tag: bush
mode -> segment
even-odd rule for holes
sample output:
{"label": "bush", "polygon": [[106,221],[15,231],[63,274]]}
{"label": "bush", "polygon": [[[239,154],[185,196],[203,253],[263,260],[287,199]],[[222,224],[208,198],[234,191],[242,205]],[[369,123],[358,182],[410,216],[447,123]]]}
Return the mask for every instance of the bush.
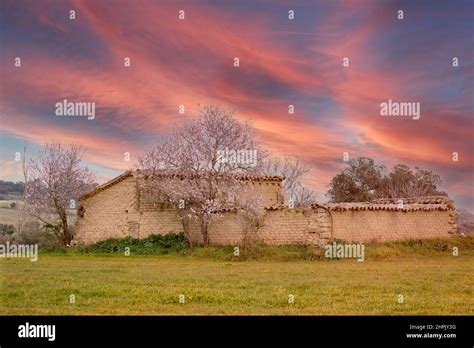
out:
{"label": "bush", "polygon": [[42,236],[42,229],[38,221],[28,221],[23,225],[22,229],[17,231],[14,236],[15,242],[18,244],[39,244]]}
{"label": "bush", "polygon": [[113,238],[97,242],[95,244],[83,247],[79,247],[79,250],[86,252],[111,253],[124,252],[126,247],[130,248],[130,252],[136,254],[164,254],[180,252],[189,247],[188,243],[183,233],[172,233],[164,235],[151,235],[144,239],[136,239],[131,237],[127,237],[120,239],[115,239]]}
{"label": "bush", "polygon": [[10,243],[13,241],[14,237],[15,227],[12,225],[4,224],[0,224],[0,244],[6,244],[7,242]]}
{"label": "bush", "polygon": [[3,235],[11,235],[15,232],[15,228],[14,225],[10,224],[0,224],[0,234]]}

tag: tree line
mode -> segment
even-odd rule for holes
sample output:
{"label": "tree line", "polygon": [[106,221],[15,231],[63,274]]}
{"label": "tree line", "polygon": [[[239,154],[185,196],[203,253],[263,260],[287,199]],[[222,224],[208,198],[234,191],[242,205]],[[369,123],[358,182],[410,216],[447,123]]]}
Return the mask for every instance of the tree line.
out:
{"label": "tree line", "polygon": [[22,182],[13,182],[0,180],[0,194],[1,196],[6,195],[19,195],[23,194],[24,186]]}
{"label": "tree line", "polygon": [[447,194],[439,189],[442,183],[440,176],[431,171],[416,167],[413,169],[404,164],[397,164],[388,173],[385,166],[376,163],[373,159],[366,157],[360,157],[349,161],[344,169],[331,180],[328,191],[326,195],[331,202],[360,202],[369,201],[378,198],[408,198],[426,196],[447,196]]}

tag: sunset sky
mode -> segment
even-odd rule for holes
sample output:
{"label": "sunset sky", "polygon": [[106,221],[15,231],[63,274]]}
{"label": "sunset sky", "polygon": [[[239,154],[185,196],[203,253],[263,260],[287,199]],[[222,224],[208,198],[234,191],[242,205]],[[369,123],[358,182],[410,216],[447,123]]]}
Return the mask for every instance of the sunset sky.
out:
{"label": "sunset sky", "polygon": [[[441,175],[444,189],[454,199],[458,207],[474,210],[473,83],[474,74],[473,47],[474,2],[457,0],[403,1],[150,1],[41,1],[1,0],[0,24],[1,91],[0,96],[0,180],[21,180],[20,163],[15,161],[15,152],[22,152],[25,140],[32,155],[43,142],[52,140],[85,145],[84,161],[95,171],[100,182],[119,174],[131,166],[139,153],[148,147],[173,125],[195,116],[198,105],[211,104],[233,109],[240,120],[251,119],[262,142],[274,153],[299,156],[313,167],[306,181],[323,199],[331,178],[344,167],[343,153],[348,151],[350,158],[368,156],[389,167],[401,163],[432,170]],[[64,100],[96,102],[95,120],[84,117],[59,117],[55,115],[55,104]],[[421,103],[421,118],[380,116],[380,103],[390,100]],[[124,67],[124,57],[130,57],[131,67]],[[124,152],[131,153],[131,162],[124,161]],[[185,10],[185,20],[178,19],[179,10]],[[288,114],[289,104],[295,105],[295,114]],[[458,58],[460,66],[452,67],[453,56]],[[15,57],[21,57],[21,67],[15,67]],[[185,115],[178,113],[179,105],[185,105]],[[288,19],[288,10],[294,10],[295,19]],[[403,10],[404,20],[397,19],[398,10]],[[349,67],[343,67],[343,57],[349,58]],[[234,57],[239,57],[240,67],[234,67]],[[77,18],[70,20],[70,10],[74,10]],[[453,152],[459,153],[459,161],[453,161]]]}

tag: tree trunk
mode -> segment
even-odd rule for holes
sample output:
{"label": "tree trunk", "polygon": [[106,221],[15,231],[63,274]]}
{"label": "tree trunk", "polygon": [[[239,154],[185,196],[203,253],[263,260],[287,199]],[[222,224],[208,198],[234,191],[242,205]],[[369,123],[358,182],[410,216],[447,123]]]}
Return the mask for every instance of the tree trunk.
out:
{"label": "tree trunk", "polygon": [[210,242],[208,232],[208,222],[206,218],[201,218],[201,233],[203,237],[203,241],[205,246],[208,246]]}
{"label": "tree trunk", "polygon": [[71,241],[72,237],[69,232],[68,221],[67,223],[67,218],[66,214],[61,214],[61,221],[63,233],[63,236],[62,241],[65,246],[69,245]]}
{"label": "tree trunk", "polygon": [[183,231],[185,235],[185,237],[188,242],[190,247],[193,248],[193,246],[194,246],[191,238],[191,234],[189,222],[189,218],[187,217],[188,213],[183,209],[179,209],[178,212],[180,216],[181,222],[183,227]]}

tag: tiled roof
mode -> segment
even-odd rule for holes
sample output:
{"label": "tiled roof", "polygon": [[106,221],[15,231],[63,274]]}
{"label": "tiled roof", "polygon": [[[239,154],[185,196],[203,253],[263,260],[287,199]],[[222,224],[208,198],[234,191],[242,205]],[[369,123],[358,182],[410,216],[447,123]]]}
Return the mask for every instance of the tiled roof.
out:
{"label": "tiled roof", "polygon": [[[92,196],[101,191],[125,179],[130,176],[134,175],[135,173],[139,174],[141,172],[129,170],[103,184],[96,187],[90,191],[81,196],[80,199],[82,200]],[[236,178],[243,181],[273,182],[280,182],[284,180],[284,177],[279,176],[275,176],[243,175],[236,175]],[[180,174],[158,174],[154,177],[161,178],[177,178],[182,179],[191,177]],[[146,174],[141,173],[145,176]]]}
{"label": "tiled roof", "polygon": [[328,210],[335,211],[359,211],[363,210],[378,211],[400,211],[404,212],[411,211],[432,211],[437,210],[444,211],[452,209],[446,204],[404,204],[400,206],[397,204],[376,204],[368,202],[366,203],[345,203],[327,204],[326,206]]}
{"label": "tiled roof", "polygon": [[[283,181],[285,178],[281,176],[266,175],[246,174],[234,174],[233,177],[239,180],[246,181],[252,181],[269,182],[267,181],[279,182]],[[200,175],[196,174],[187,175],[178,173],[171,174],[169,173],[155,173],[153,176],[156,178],[177,178],[182,180],[186,178],[191,178],[196,179],[200,177]],[[145,172],[141,172],[142,175],[146,177],[149,176]]]}
{"label": "tiled roof", "polygon": [[281,204],[277,205],[276,205],[264,207],[265,210],[279,210],[288,209],[290,208],[286,205]]}
{"label": "tiled roof", "polygon": [[450,197],[442,196],[423,196],[425,197],[407,198],[388,198],[376,199],[371,202],[377,204],[396,204],[400,200],[402,200],[404,204],[447,204],[451,203]]}
{"label": "tiled roof", "polygon": [[[347,203],[343,202],[339,203],[325,203],[327,204],[315,203],[311,204],[311,209],[321,208],[332,211],[360,211],[364,210],[377,211],[400,211],[404,212],[411,211],[435,211],[433,210],[445,211],[454,209],[454,202],[447,197],[441,196],[428,196],[430,197],[409,198],[401,199],[404,204],[399,206],[400,198],[377,199],[371,202],[365,202]],[[288,209],[288,205],[277,205],[273,206],[265,207],[266,210],[277,210]]]}
{"label": "tiled roof", "polygon": [[279,182],[283,181],[286,178],[282,176],[264,175],[238,175],[237,178],[241,180],[257,181],[266,182],[270,181]]}

